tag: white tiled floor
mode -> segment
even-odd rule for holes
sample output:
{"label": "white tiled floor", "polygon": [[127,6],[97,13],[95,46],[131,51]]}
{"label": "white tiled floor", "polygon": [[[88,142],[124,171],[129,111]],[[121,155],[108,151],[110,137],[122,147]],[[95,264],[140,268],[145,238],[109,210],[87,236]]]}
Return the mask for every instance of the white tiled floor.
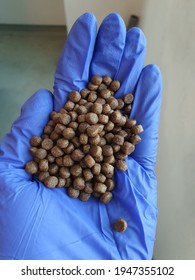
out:
{"label": "white tiled floor", "polygon": [[26,100],[29,97],[40,88],[46,88],[52,91],[53,83],[53,79],[57,61],[66,38],[65,34],[65,30],[48,31],[48,29],[41,29],[25,27],[14,27],[0,26],[0,92],[0,142],[4,134],[8,132],[12,123],[20,113],[20,109],[22,105]]}

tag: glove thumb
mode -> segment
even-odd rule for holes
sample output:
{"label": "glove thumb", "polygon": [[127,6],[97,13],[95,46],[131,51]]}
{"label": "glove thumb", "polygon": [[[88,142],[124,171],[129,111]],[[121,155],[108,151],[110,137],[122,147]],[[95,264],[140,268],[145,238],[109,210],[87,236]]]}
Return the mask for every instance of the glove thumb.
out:
{"label": "glove thumb", "polygon": [[28,150],[30,146],[29,139],[34,135],[41,135],[42,131],[48,120],[50,112],[53,110],[53,100],[52,93],[47,90],[42,89],[38,91],[27,100],[21,109],[21,114],[13,124],[10,132],[4,137],[0,146],[0,167],[1,173],[6,172],[10,173],[10,168],[13,168],[11,173],[21,177],[21,176],[26,178],[29,174],[25,173],[24,167],[25,163],[31,159],[31,156]]}

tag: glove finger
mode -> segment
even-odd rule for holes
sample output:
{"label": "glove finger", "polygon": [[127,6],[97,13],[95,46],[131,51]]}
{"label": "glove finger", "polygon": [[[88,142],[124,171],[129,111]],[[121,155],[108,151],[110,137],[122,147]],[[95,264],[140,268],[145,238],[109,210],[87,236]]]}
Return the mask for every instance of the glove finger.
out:
{"label": "glove finger", "polygon": [[88,81],[89,77],[89,68],[94,49],[96,34],[97,25],[95,17],[91,13],[86,13],[77,19],[72,28],[69,34],[66,42],[63,49],[57,65],[54,82],[54,109],[59,110],[64,104],[67,100],[69,92],[73,90],[78,90],[79,91],[86,86],[86,82]]}
{"label": "glove finger", "polygon": [[90,71],[91,76],[95,74],[102,76],[105,75],[109,75],[113,78],[115,77],[119,69],[125,43],[126,31],[125,25],[123,19],[119,15],[115,13],[111,13],[105,18],[100,26],[97,37],[96,42],[94,53],[91,66]]}
{"label": "glove finger", "polygon": [[113,232],[118,249],[123,259],[151,259],[152,257],[156,231],[157,215],[158,211],[156,205],[157,200],[156,179],[154,172],[148,172],[137,162],[133,158],[129,157],[126,161],[128,165],[128,170],[124,172],[116,169],[115,174],[115,187],[113,191],[113,199],[107,206],[110,219],[114,224],[116,217],[116,208],[118,217],[125,219],[128,225],[127,229],[122,236],[119,232]]}
{"label": "glove finger", "polygon": [[118,248],[123,259],[151,259],[153,251],[156,230],[157,216],[158,211],[156,206],[157,202],[156,175],[153,168],[156,158],[156,152],[158,137],[158,128],[161,100],[161,75],[159,69],[154,65],[149,65],[143,69],[136,87],[135,96],[133,107],[131,114],[131,118],[135,118],[137,122],[142,124],[145,130],[142,134],[142,142],[137,145],[134,153],[125,160],[129,168],[124,172],[115,169],[115,187],[113,191],[113,200],[107,206],[107,210],[111,221],[114,222],[116,218],[114,214],[117,208],[118,217],[121,217],[127,221],[128,226],[126,231],[122,236],[116,232],[113,233]]}
{"label": "glove finger", "polygon": [[26,177],[24,169],[24,164],[32,158],[28,150],[30,146],[29,139],[34,135],[40,135],[44,127],[48,121],[50,112],[53,110],[53,100],[52,93],[46,90],[39,90],[32,96],[26,101],[21,110],[21,114],[18,118],[13,124],[11,130],[3,139],[0,148],[0,170],[4,172],[6,169],[9,174],[11,168],[18,170],[21,175]]}
{"label": "glove finger", "polygon": [[117,98],[121,98],[122,97],[124,93],[133,92],[137,83],[138,79],[143,68],[146,51],[146,40],[144,35],[142,31],[138,28],[134,27],[135,28],[132,28],[127,32],[125,46],[119,70],[116,77],[117,80],[121,81],[121,86],[119,90],[116,94],[115,97]]}
{"label": "glove finger", "polygon": [[162,96],[162,81],[161,74],[159,68],[155,65],[149,65],[144,68],[142,72],[136,88],[135,96],[130,117],[137,120],[137,124],[142,124],[144,131],[140,136],[143,140],[137,145],[132,157],[143,166],[154,166],[156,162],[157,147],[158,141],[158,131],[160,116],[160,112]]}

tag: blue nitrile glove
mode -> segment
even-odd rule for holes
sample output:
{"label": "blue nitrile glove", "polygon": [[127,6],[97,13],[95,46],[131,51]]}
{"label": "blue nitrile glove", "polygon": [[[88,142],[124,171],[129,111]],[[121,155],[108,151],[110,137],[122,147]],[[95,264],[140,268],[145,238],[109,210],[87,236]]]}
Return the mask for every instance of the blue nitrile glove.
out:
{"label": "blue nitrile glove", "polygon": [[[155,238],[157,217],[157,201],[156,178],[154,170],[157,149],[159,120],[161,100],[161,75],[159,69],[154,65],[149,65],[143,68],[146,44],[144,35],[140,29],[134,28],[127,32],[123,21],[119,15],[115,14],[108,15],[103,22],[96,37],[96,20],[92,14],[87,13],[80,17],[74,25],[69,35],[58,64],[55,77],[54,94],[46,90],[39,90],[23,105],[20,116],[14,123],[10,133],[5,136],[0,147],[0,259],[152,259]],[[113,200],[106,205],[93,198],[86,202],[68,197],[64,188],[48,189],[40,182],[24,171],[25,162],[31,160],[29,139],[34,135],[40,135],[49,118],[49,114],[53,109],[59,110],[64,104],[70,91],[83,89],[93,74],[103,75],[108,74],[113,78],[121,81],[121,87],[117,95],[118,97],[125,93],[134,91],[135,95],[131,117],[136,119],[138,123],[143,125],[142,142],[137,145],[135,152],[126,160],[129,168],[125,173],[116,170],[115,175],[116,186],[113,192]],[[113,230],[113,223],[118,217],[126,220],[128,224],[127,231],[120,233]]]}

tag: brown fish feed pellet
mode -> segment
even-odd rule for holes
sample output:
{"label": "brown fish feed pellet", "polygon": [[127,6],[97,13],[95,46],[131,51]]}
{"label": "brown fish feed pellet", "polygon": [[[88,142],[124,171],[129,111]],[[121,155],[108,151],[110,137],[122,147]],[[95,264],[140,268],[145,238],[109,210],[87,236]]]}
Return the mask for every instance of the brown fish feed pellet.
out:
{"label": "brown fish feed pellet", "polygon": [[91,169],[93,174],[95,175],[99,175],[101,171],[101,164],[99,163],[95,163],[95,165],[91,168],[93,169]]}
{"label": "brown fish feed pellet", "polygon": [[132,127],[131,130],[132,134],[137,134],[135,135],[142,133],[143,132],[143,128],[142,125],[136,125]]}
{"label": "brown fish feed pellet", "polygon": [[88,140],[89,144],[92,145],[99,145],[101,141],[101,137],[99,134],[94,137],[89,137]]}
{"label": "brown fish feed pellet", "polygon": [[38,165],[35,161],[31,161],[29,162],[25,165],[25,169],[28,173],[32,174],[36,174],[38,170]]}
{"label": "brown fish feed pellet", "polygon": [[67,167],[62,166],[59,170],[59,175],[60,177],[65,179],[69,178],[71,174],[70,173],[70,169]]}
{"label": "brown fish feed pellet", "polygon": [[107,86],[103,83],[101,83],[98,88],[98,90],[97,88],[98,94],[101,90],[106,89],[107,89]]}
{"label": "brown fish feed pellet", "polygon": [[68,127],[73,129],[74,131],[77,130],[78,126],[78,123],[74,121],[73,121],[69,123]]}
{"label": "brown fish feed pellet", "polygon": [[138,135],[132,135],[129,140],[131,141],[131,143],[135,145],[141,142],[141,137]]}
{"label": "brown fish feed pellet", "polygon": [[64,166],[63,161],[63,157],[59,157],[55,159],[56,164],[60,167],[63,167]]}
{"label": "brown fish feed pellet", "polygon": [[109,86],[109,89],[114,92],[118,91],[118,90],[120,87],[120,82],[117,80],[113,80]]}
{"label": "brown fish feed pellet", "polygon": [[121,110],[118,110],[114,111],[111,113],[110,120],[115,124],[119,124],[121,120],[122,115],[120,111]]}
{"label": "brown fish feed pellet", "polygon": [[54,131],[58,134],[62,134],[63,130],[67,127],[66,126],[61,124],[62,123],[57,123],[54,129]]}
{"label": "brown fish feed pellet", "polygon": [[58,178],[55,176],[49,176],[44,179],[44,184],[49,188],[55,188],[57,186],[58,182]]}
{"label": "brown fish feed pellet", "polygon": [[91,125],[87,127],[86,132],[89,138],[90,137],[94,137],[98,135],[99,133],[99,126],[97,125]]}
{"label": "brown fish feed pellet", "polygon": [[114,124],[114,123],[109,120],[108,123],[107,122],[104,126],[104,131],[108,132],[106,131],[112,131],[115,125]]}
{"label": "brown fish feed pellet", "polygon": [[109,203],[111,201],[112,197],[112,193],[108,191],[107,191],[100,196],[100,201],[105,204]]}
{"label": "brown fish feed pellet", "polygon": [[102,173],[107,177],[105,178],[112,178],[114,174],[114,166],[108,163],[104,163],[106,162],[102,163],[102,165],[101,169]]}
{"label": "brown fish feed pellet", "polygon": [[91,103],[92,103],[91,106],[93,105],[93,102],[95,102],[97,98],[97,95],[95,91],[91,91],[88,96],[88,100],[87,98],[88,104]]}
{"label": "brown fish feed pellet", "polygon": [[51,134],[50,135],[50,139],[54,141],[55,141],[60,138],[59,134],[58,134],[53,130]]}
{"label": "brown fish feed pellet", "polygon": [[78,198],[80,193],[80,191],[70,186],[69,186],[67,190],[68,195],[72,198]]}
{"label": "brown fish feed pellet", "polygon": [[82,149],[85,154],[88,154],[91,146],[92,145],[86,144],[82,146]]}
{"label": "brown fish feed pellet", "polygon": [[94,157],[102,155],[102,148],[100,146],[96,145],[91,145],[89,150],[89,154],[90,152],[91,156],[95,156]]}
{"label": "brown fish feed pellet", "polygon": [[49,167],[48,172],[49,170],[50,175],[56,175],[58,173],[59,167],[56,163],[53,163],[49,165]]}
{"label": "brown fish feed pellet", "polygon": [[83,133],[84,134],[80,134],[79,139],[79,144],[86,145],[88,142],[88,136],[87,135]]}
{"label": "brown fish feed pellet", "polygon": [[92,124],[94,124],[98,123],[98,117],[96,113],[92,113],[90,112],[86,114],[85,119],[87,123],[91,125]]}
{"label": "brown fish feed pellet", "polygon": [[101,137],[99,145],[102,147],[103,146],[107,144],[105,143],[107,143],[105,138],[103,137]]}
{"label": "brown fish feed pellet", "polygon": [[72,152],[71,156],[72,160],[73,160],[77,162],[78,162],[82,159],[83,159],[85,155],[82,150],[78,149],[76,149]]}
{"label": "brown fish feed pellet", "polygon": [[49,138],[44,138],[46,139],[42,140],[41,145],[42,148],[46,150],[50,150],[53,146],[53,141]]}
{"label": "brown fish feed pellet", "polygon": [[73,177],[77,177],[81,175],[82,173],[82,167],[78,164],[76,164],[71,167],[70,168],[70,173]]}
{"label": "brown fish feed pellet", "polygon": [[84,178],[80,177],[76,177],[73,181],[73,185],[74,189],[79,190],[81,190],[85,188],[85,182]]}
{"label": "brown fish feed pellet", "polygon": [[88,201],[91,196],[91,194],[89,193],[84,192],[86,191],[80,191],[79,198],[80,200],[84,202]]}
{"label": "brown fish feed pellet", "polygon": [[88,96],[90,92],[90,90],[86,88],[85,88],[81,90],[80,93],[82,98],[87,99]]}
{"label": "brown fish feed pellet", "polygon": [[91,169],[87,168],[83,170],[83,176],[85,180],[85,182],[89,181],[94,177],[92,171],[91,173]]}
{"label": "brown fish feed pellet", "polygon": [[78,127],[78,133],[80,134],[85,133],[86,135],[86,131],[87,129],[90,125],[86,122],[85,121],[85,120],[79,124]]}
{"label": "brown fish feed pellet", "polygon": [[99,94],[100,97],[104,99],[107,99],[111,97],[111,91],[107,89],[102,89]]}
{"label": "brown fish feed pellet", "polygon": [[66,182],[66,180],[62,178],[58,177],[58,185],[57,183],[56,187],[61,188],[65,186]]}
{"label": "brown fish feed pellet", "polygon": [[124,154],[129,155],[135,150],[135,147],[132,143],[125,141],[121,148],[121,150]]}
{"label": "brown fish feed pellet", "polygon": [[52,155],[49,153],[48,152],[46,159],[47,159],[49,163],[51,163],[55,162],[56,158]]}
{"label": "brown fish feed pellet", "polygon": [[117,160],[115,164],[116,168],[122,171],[126,171],[128,168],[128,166],[126,162],[122,160]]}
{"label": "brown fish feed pellet", "polygon": [[124,95],[123,100],[125,104],[131,104],[133,101],[134,97],[132,93],[128,93]]}
{"label": "brown fish feed pellet", "polygon": [[47,159],[41,159],[39,162],[39,170],[44,172],[48,171],[49,167],[49,164]]}
{"label": "brown fish feed pellet", "polygon": [[108,86],[111,84],[112,80],[112,78],[110,76],[106,75],[102,77],[104,78],[102,80],[105,85]]}
{"label": "brown fish feed pellet", "polygon": [[98,85],[96,85],[93,83],[89,82],[87,86],[87,88],[91,91],[96,91],[98,89]]}
{"label": "brown fish feed pellet", "polygon": [[116,160],[114,155],[109,155],[111,156],[105,156],[104,155],[103,160],[105,163],[114,164]]}
{"label": "brown fish feed pellet", "polygon": [[64,154],[63,150],[59,147],[58,146],[54,146],[51,150],[51,154],[56,158],[62,156]]}
{"label": "brown fish feed pellet", "polygon": [[[79,104],[76,104],[75,108],[76,106],[76,111],[79,106],[78,105],[85,105],[87,102],[87,100],[86,100],[82,98],[81,98],[79,102],[77,103]],[[85,107],[86,106],[84,106],[84,107]]]}
{"label": "brown fish feed pellet", "polygon": [[39,180],[43,182],[45,178],[46,178],[50,175],[49,172],[39,172],[38,177]]}
{"label": "brown fish feed pellet", "polygon": [[63,157],[63,161],[64,167],[69,167],[73,166],[74,162],[70,156],[71,155],[66,155]]}
{"label": "brown fish feed pellet", "polygon": [[119,151],[120,152],[115,153],[115,158],[118,160],[125,160],[128,156],[128,155],[124,153]]}
{"label": "brown fish feed pellet", "polygon": [[45,149],[41,148],[40,148],[38,149],[37,149],[35,153],[35,157],[38,159],[42,159],[46,158],[47,154],[47,151]]}
{"label": "brown fish feed pellet", "polygon": [[118,108],[118,100],[115,98],[114,97],[110,97],[109,99],[108,97],[107,103],[110,107],[110,108],[114,110]]}
{"label": "brown fish feed pellet", "polygon": [[103,105],[100,103],[95,102],[91,107],[91,112],[92,112],[98,115],[99,114],[101,114],[103,109]]}
{"label": "brown fish feed pellet", "polygon": [[79,105],[76,110],[76,112],[80,115],[86,114],[87,112],[87,108],[83,105]]}
{"label": "brown fish feed pellet", "polygon": [[84,160],[86,164],[86,165],[88,168],[92,168],[95,164],[96,163],[94,159],[91,155],[90,156],[89,154],[85,156]]}
{"label": "brown fish feed pellet", "polygon": [[98,117],[98,119],[99,123],[103,124],[107,124],[109,120],[109,116],[104,114],[100,114]]}
{"label": "brown fish feed pellet", "polygon": [[72,110],[73,110],[73,109],[75,105],[75,103],[69,100],[69,102],[68,100],[64,106],[64,110],[65,108],[68,112]]}
{"label": "brown fish feed pellet", "polygon": [[124,137],[120,135],[116,134],[118,135],[114,135],[114,137],[112,139],[112,143],[114,143],[114,144],[122,146],[124,143]]}
{"label": "brown fish feed pellet", "polygon": [[47,125],[46,125],[43,131],[44,133],[50,135],[51,134],[53,130],[53,126]]}
{"label": "brown fish feed pellet", "polygon": [[42,142],[42,138],[39,136],[32,136],[30,140],[30,142],[31,146],[36,147],[40,146],[41,142]]}
{"label": "brown fish feed pellet", "polygon": [[30,153],[34,156],[37,150],[37,147],[33,147],[33,146],[29,148]]}
{"label": "brown fish feed pellet", "polygon": [[106,100],[103,98],[99,97],[96,99],[96,103],[98,103],[102,105],[106,104]]}
{"label": "brown fish feed pellet", "polygon": [[91,194],[92,192],[93,194],[93,186],[91,182],[86,182],[85,185],[84,191],[87,193]]}
{"label": "brown fish feed pellet", "polygon": [[125,160],[135,149],[135,145],[141,141],[140,135],[143,131],[141,124],[137,124],[136,120],[129,118],[129,114],[133,105],[134,97],[132,93],[123,94],[121,98],[115,98],[115,93],[120,89],[120,82],[107,75],[102,76],[94,75],[81,91],[73,90],[69,93],[69,99],[58,112],[52,110],[48,122],[43,129],[42,135],[33,135],[29,141],[30,145],[29,150],[33,159],[25,164],[25,171],[34,175],[49,188],[65,188],[69,196],[73,198],[77,198],[86,203],[92,196],[97,199],[102,203],[106,204],[110,202],[112,198],[112,191],[115,187],[114,172],[118,169],[124,172],[128,167]]}
{"label": "brown fish feed pellet", "polygon": [[96,181],[99,182],[104,183],[106,179],[106,176],[104,174],[100,173],[99,175],[95,176]]}
{"label": "brown fish feed pellet", "polygon": [[70,118],[71,116],[71,121],[76,121],[78,116],[78,114],[74,111],[70,111],[69,114]]}
{"label": "brown fish feed pellet", "polygon": [[102,194],[100,193],[105,193],[107,188],[105,184],[101,183],[95,183],[94,187],[94,191],[99,193]]}
{"label": "brown fish feed pellet", "polygon": [[79,147],[81,143],[80,141],[80,137],[75,136],[75,137],[70,140],[73,145],[75,148],[79,148]]}
{"label": "brown fish feed pellet", "polygon": [[124,103],[123,99],[119,98],[118,100],[117,98],[118,103],[118,107],[117,105],[116,109],[121,110],[124,106],[125,103]]}
{"label": "brown fish feed pellet", "polygon": [[81,98],[81,94],[77,91],[73,91],[69,93],[69,100],[75,103],[79,102]]}
{"label": "brown fish feed pellet", "polygon": [[72,153],[73,152],[75,148],[73,144],[71,143],[70,142],[66,148],[63,148],[64,154],[66,154],[67,155]]}
{"label": "brown fish feed pellet", "polygon": [[128,226],[126,221],[125,220],[120,218],[121,219],[117,219],[114,223],[113,226],[115,231],[116,230],[118,232],[122,232],[126,231],[127,227]]}
{"label": "brown fish feed pellet", "polygon": [[125,113],[129,114],[131,110],[132,107],[130,103],[129,105],[125,106],[124,107],[123,109]]}
{"label": "brown fish feed pellet", "polygon": [[103,156],[108,157],[108,156],[112,156],[113,154],[113,149],[111,145],[106,145],[102,147],[102,152]]}
{"label": "brown fish feed pellet", "polygon": [[105,184],[107,187],[107,191],[112,191],[114,189],[115,185],[114,180],[112,179],[106,179]]}
{"label": "brown fish feed pellet", "polygon": [[99,86],[102,82],[103,78],[101,76],[95,75],[91,78],[91,83],[95,84],[93,85],[98,85]]}
{"label": "brown fish feed pellet", "polygon": [[63,138],[59,138],[56,143],[59,148],[63,149],[68,147],[69,143],[69,141],[68,140]]}
{"label": "brown fish feed pellet", "polygon": [[75,131],[71,128],[67,127],[69,128],[65,128],[63,131],[63,133],[62,133],[64,138],[68,140],[72,139],[75,135]]}
{"label": "brown fish feed pellet", "polygon": [[58,120],[60,124],[67,125],[71,122],[71,116],[70,115],[65,113],[66,114],[60,114]]}

